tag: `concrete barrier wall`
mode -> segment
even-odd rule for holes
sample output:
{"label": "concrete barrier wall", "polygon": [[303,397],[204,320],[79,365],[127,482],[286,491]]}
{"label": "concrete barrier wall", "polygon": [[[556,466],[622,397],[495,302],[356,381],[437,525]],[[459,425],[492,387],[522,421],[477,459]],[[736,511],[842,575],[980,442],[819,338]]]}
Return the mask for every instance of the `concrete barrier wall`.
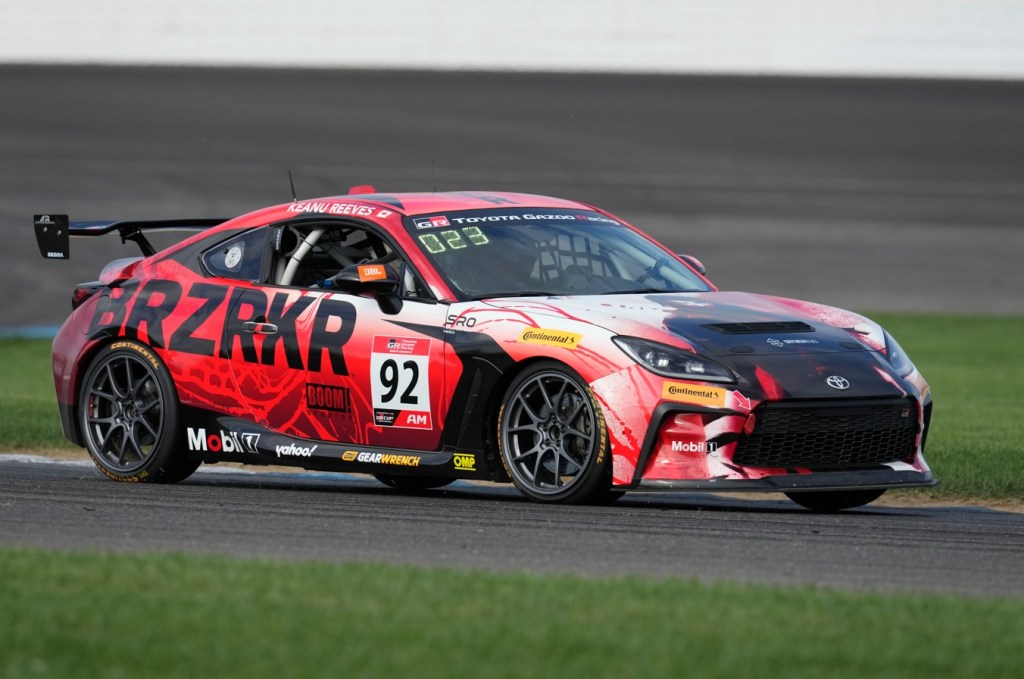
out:
{"label": "concrete barrier wall", "polygon": [[727,73],[1009,78],[1024,77],[1024,2],[1013,0],[615,0],[158,0],[4,0],[0,14],[0,62],[32,63],[189,64],[279,66],[588,71],[676,73]]}

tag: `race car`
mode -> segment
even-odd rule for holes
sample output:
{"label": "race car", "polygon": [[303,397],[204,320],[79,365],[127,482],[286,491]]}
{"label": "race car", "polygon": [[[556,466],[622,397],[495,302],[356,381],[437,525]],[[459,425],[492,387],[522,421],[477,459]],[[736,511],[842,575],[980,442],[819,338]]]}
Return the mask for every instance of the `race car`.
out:
{"label": "race car", "polygon": [[[73,311],[53,341],[53,367],[63,435],[85,448],[103,474],[122,482],[178,482],[205,463],[234,462],[371,474],[396,490],[441,487],[459,478],[512,483],[530,500],[553,503],[606,503],[629,491],[775,491],[816,512],[863,506],[890,489],[937,484],[923,456],[933,406],[928,385],[892,335],[859,314],[815,303],[715,288],[696,258],[677,254],[603,209],[569,200],[505,192],[385,193],[359,186],[345,195],[281,204],[228,220],[69,222],[66,215],[35,215],[34,226],[42,255],[52,260],[70,257],[69,236],[116,234],[139,245],[143,256],[113,261],[72,293]],[[147,235],[172,228],[199,232],[158,252]]]}

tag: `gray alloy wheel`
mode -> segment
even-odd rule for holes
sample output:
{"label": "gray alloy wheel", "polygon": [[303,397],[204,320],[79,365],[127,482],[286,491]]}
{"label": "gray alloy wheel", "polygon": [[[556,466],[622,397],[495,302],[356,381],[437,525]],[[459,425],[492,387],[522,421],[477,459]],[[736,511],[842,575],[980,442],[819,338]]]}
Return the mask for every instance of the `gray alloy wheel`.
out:
{"label": "gray alloy wheel", "polygon": [[787,497],[794,502],[806,508],[816,512],[827,513],[863,506],[875,500],[885,493],[886,489],[869,489],[867,490],[824,491],[796,492],[786,492]]}
{"label": "gray alloy wheel", "polygon": [[95,463],[108,477],[122,481],[145,481],[174,482],[189,476],[200,464],[175,453],[180,431],[177,397],[167,369],[151,349],[140,343],[132,341],[115,341],[100,351],[90,366],[82,385],[80,405],[81,424],[86,446]]}
{"label": "gray alloy wheel", "polygon": [[510,385],[499,415],[499,444],[503,466],[518,489],[531,499],[542,502],[577,503],[599,500],[602,493],[607,493],[610,479],[606,429],[602,413],[586,383],[573,371],[564,365],[546,362],[536,365],[520,374]]}

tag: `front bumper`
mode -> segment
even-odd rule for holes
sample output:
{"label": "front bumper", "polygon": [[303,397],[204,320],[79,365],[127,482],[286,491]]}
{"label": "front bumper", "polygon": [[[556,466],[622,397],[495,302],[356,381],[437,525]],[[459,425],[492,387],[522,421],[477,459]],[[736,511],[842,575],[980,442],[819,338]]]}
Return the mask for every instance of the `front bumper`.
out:
{"label": "front bumper", "polygon": [[642,480],[630,490],[649,491],[758,492],[839,491],[857,489],[883,489],[925,487],[937,486],[939,482],[930,471],[886,468],[844,471],[817,472],[809,474],[792,474],[768,476],[756,479],[715,478],[700,480]]}

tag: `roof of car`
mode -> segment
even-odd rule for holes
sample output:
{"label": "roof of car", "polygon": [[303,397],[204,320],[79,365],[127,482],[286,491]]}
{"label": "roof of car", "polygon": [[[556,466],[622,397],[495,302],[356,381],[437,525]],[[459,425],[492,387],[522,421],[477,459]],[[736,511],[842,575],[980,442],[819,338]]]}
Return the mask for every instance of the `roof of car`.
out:
{"label": "roof of car", "polygon": [[425,193],[384,193],[354,194],[315,199],[321,201],[365,201],[389,206],[397,212],[410,216],[456,210],[481,209],[503,207],[532,207],[586,209],[593,209],[588,206],[574,201],[539,195],[505,192],[468,191]]}

